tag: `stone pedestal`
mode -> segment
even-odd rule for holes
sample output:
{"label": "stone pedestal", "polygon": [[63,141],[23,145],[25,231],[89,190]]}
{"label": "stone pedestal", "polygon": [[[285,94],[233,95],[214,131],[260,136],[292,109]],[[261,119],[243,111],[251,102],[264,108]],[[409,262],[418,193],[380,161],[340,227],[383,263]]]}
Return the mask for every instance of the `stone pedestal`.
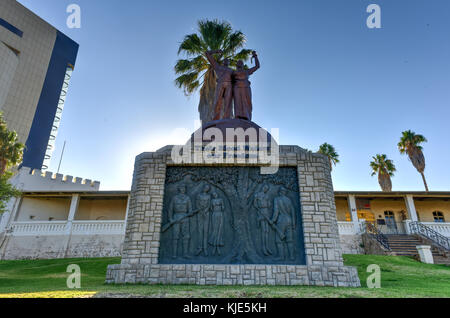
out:
{"label": "stone pedestal", "polygon": [[[294,169],[297,175],[295,189],[287,194],[294,207],[299,206],[297,214],[299,218],[294,235],[296,240],[295,257],[284,260],[274,257],[263,255],[259,244],[249,245],[258,247],[252,257],[251,251],[228,258],[224,257],[226,264],[217,263],[221,258],[210,258],[215,263],[208,263],[208,257],[198,258],[195,253],[196,246],[191,247],[193,253],[184,264],[180,263],[180,258],[174,257],[175,264],[169,264],[167,258],[162,258],[171,246],[167,241],[168,237],[162,230],[173,219],[167,218],[168,196],[173,196],[168,188],[174,180],[167,180],[168,168],[181,167],[189,168],[208,167],[212,169],[227,167],[260,167],[263,163],[248,160],[234,164],[226,163],[179,164],[174,162],[171,155],[172,147],[168,146],[156,152],[141,154],[136,158],[127,224],[121,264],[108,266],[106,283],[188,284],[237,285],[303,285],[359,287],[360,283],[356,268],[344,266],[339,238],[333,189],[328,161],[325,156],[307,151],[297,146],[279,146],[279,167]],[[277,188],[266,192],[271,194],[271,202],[275,202],[274,196],[286,185],[274,178],[271,182]],[[188,237],[179,227],[176,232],[181,239]],[[275,225],[284,233],[288,233],[278,220]],[[235,220],[230,222],[235,230],[240,227]],[[233,203],[228,203],[224,210],[236,212],[229,208]],[[264,185],[257,184],[257,179],[255,184],[258,189],[263,189]],[[194,191],[188,182],[187,192]],[[226,195],[221,194],[222,201],[227,201]],[[276,231],[272,225],[272,239]],[[290,241],[284,237],[282,243]],[[202,263],[195,263],[200,258]],[[249,202],[254,199],[248,198]]]}
{"label": "stone pedestal", "polygon": [[431,249],[431,246],[427,245],[420,245],[415,247],[417,248],[420,257],[420,261],[423,263],[430,264],[434,264],[434,260]]}

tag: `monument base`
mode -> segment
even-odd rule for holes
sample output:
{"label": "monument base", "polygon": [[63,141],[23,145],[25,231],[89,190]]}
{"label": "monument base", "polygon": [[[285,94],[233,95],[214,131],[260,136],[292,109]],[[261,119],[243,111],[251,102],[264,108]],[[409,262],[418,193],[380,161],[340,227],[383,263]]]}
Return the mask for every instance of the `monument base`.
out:
{"label": "monument base", "polygon": [[162,264],[148,265],[117,264],[108,266],[106,283],[127,284],[181,284],[204,285],[298,285],[344,287],[361,287],[356,268],[347,266],[295,265],[222,265],[192,264]]}
{"label": "monument base", "polygon": [[[279,146],[278,171],[272,175],[264,175],[255,171],[255,167],[262,167],[264,163],[247,159],[243,162],[229,163],[179,163],[172,160],[172,147],[168,146],[156,152],[140,154],[136,159],[121,264],[109,265],[105,283],[228,285],[304,285],[346,287],[359,287],[360,283],[356,268],[344,266],[340,244],[329,161],[326,156],[308,151],[297,146]],[[201,219],[194,211],[200,211],[198,198],[207,197],[211,193],[211,220],[208,234],[221,233],[222,237],[215,235],[208,245],[201,245],[200,227]],[[257,209],[267,207],[260,203],[271,203],[264,211],[271,213],[274,226],[266,228],[267,235],[265,244],[262,239],[263,219]],[[171,214],[175,205],[184,218],[180,218]],[[275,217],[280,211],[284,213],[283,220]],[[291,218],[285,211],[296,212]]]}

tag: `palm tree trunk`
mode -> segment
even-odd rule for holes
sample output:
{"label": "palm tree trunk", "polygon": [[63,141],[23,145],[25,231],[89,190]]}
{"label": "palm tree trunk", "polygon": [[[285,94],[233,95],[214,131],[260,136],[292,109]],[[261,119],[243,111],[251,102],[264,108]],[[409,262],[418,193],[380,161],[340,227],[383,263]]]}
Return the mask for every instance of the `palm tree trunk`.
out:
{"label": "palm tree trunk", "polygon": [[426,191],[427,192],[429,192],[428,186],[423,172],[419,173],[421,174],[423,181]]}
{"label": "palm tree trunk", "polygon": [[207,123],[213,120],[214,116],[214,104],[216,84],[216,76],[214,70],[208,70],[205,75],[204,79],[204,83],[200,91],[200,99],[198,109],[200,115],[200,119],[203,124]]}

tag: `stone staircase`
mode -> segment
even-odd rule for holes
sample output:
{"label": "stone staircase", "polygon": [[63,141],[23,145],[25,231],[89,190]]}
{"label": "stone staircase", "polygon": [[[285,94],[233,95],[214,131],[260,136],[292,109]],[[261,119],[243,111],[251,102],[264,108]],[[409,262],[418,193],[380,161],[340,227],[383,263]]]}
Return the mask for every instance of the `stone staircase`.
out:
{"label": "stone staircase", "polygon": [[[423,242],[420,239],[414,235],[386,235],[391,249],[396,255],[401,256],[408,256],[419,260],[418,252],[416,248],[417,245],[430,245]],[[432,245],[432,252],[435,264],[441,264],[450,265],[450,253],[444,253],[439,249]]]}
{"label": "stone staircase", "polygon": [[419,254],[415,246],[423,244],[414,236],[408,235],[386,235],[391,249],[396,255],[401,256],[408,256],[413,257]]}

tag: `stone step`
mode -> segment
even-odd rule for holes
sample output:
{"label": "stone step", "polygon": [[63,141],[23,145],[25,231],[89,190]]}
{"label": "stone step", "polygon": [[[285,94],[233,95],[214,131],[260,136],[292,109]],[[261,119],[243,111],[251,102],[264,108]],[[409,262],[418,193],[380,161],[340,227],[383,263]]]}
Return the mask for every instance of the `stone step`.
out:
{"label": "stone step", "polygon": [[406,243],[420,243],[420,241],[416,240],[394,240],[388,239],[389,242],[393,242]]}
{"label": "stone step", "polygon": [[413,246],[422,245],[419,243],[404,243],[396,242],[392,243],[394,242],[389,242],[390,245],[401,246]]}
{"label": "stone step", "polygon": [[435,257],[434,258],[434,263],[437,264],[447,265],[450,266],[450,257],[446,257],[439,256]]}

